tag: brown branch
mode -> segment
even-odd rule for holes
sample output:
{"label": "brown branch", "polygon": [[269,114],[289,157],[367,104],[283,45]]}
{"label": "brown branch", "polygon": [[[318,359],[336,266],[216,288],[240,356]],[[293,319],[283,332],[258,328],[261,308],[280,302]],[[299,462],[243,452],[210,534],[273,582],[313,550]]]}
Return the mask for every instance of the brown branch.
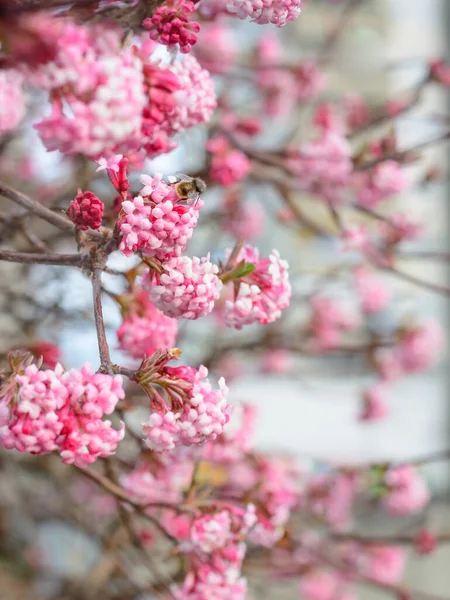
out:
{"label": "brown branch", "polygon": [[101,269],[94,269],[92,276],[93,298],[95,322],[96,326],[98,345],[101,363],[101,368],[106,369],[106,371],[112,375],[113,371],[110,356],[109,348],[105,329],[101,296],[102,287],[101,280]]}
{"label": "brown branch", "polygon": [[[76,229],[75,225],[68,219],[61,214],[54,212],[39,202],[30,198],[24,194],[12,188],[0,180],[0,195],[13,202],[25,208],[31,213],[43,219],[63,231],[67,231],[75,233]],[[101,228],[100,231],[89,231],[88,235],[95,238],[100,238],[111,237],[111,231],[106,228]]]}
{"label": "brown branch", "polygon": [[405,150],[389,153],[379,158],[357,165],[355,165],[354,170],[358,172],[370,170],[379,164],[386,161],[392,160],[397,161],[401,161],[405,159],[410,155],[418,151],[439,143],[446,141],[450,139],[450,131],[447,131],[440,135],[432,139],[423,141],[415,146]]}
{"label": "brown branch", "polygon": [[431,282],[425,281],[411,274],[403,272],[393,267],[382,267],[385,271],[393,275],[398,278],[418,286],[420,287],[447,297],[450,297],[450,288],[437,284]]}
{"label": "brown branch", "polygon": [[24,194],[10,187],[4,183],[0,181],[0,195],[25,208],[30,212],[38,216],[62,230],[74,232],[75,228],[74,224],[68,219],[61,215],[52,211],[40,203],[30,198]]}
{"label": "brown branch", "polygon": [[[365,545],[396,544],[406,545],[413,544],[416,538],[416,535],[407,535],[375,536],[369,536],[350,533],[331,533],[329,537],[334,541],[341,542],[347,542],[351,541]],[[450,534],[442,534],[440,535],[432,536],[436,539],[437,543],[450,543]]]}
{"label": "brown branch", "polygon": [[62,266],[81,266],[84,260],[83,255],[79,254],[37,253],[18,252],[7,250],[0,250],[0,260],[11,262],[27,264],[42,264]]}
{"label": "brown branch", "polygon": [[[149,514],[144,510],[155,507],[151,503],[141,504],[133,500],[123,489],[107,478],[93,470],[83,467],[76,466],[76,470],[91,480],[118,499],[130,505],[138,511],[144,518],[148,520],[168,539],[173,543],[178,543],[178,540],[163,527],[156,518]],[[172,505],[163,505],[158,503],[156,507],[173,509]]]}

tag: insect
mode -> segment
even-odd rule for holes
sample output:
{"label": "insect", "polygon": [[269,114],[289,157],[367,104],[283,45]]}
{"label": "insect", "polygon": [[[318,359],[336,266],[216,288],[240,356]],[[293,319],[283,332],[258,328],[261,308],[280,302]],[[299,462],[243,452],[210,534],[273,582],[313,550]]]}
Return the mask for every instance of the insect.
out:
{"label": "insect", "polygon": [[177,196],[188,204],[192,204],[195,205],[200,197],[207,189],[206,183],[200,178],[194,178],[182,173],[176,173],[176,177],[168,177],[169,182],[174,186]]}

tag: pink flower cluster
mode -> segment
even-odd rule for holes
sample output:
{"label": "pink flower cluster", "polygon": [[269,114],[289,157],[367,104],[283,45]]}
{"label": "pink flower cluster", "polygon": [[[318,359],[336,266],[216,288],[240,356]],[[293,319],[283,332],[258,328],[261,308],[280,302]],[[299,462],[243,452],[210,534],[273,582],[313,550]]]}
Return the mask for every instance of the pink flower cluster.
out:
{"label": "pink flower cluster", "polygon": [[312,311],[312,316],[309,327],[314,347],[317,351],[324,351],[332,349],[339,345],[342,333],[353,328],[357,323],[357,317],[344,307],[336,299],[316,294],[311,300],[310,304]]}
{"label": "pink flower cluster", "polygon": [[353,168],[350,145],[346,139],[339,131],[323,130],[318,138],[302,145],[298,150],[292,149],[288,152],[287,164],[297,178],[299,185],[303,190],[320,195],[329,202],[333,204],[339,203],[345,200],[344,193],[346,187],[349,182]]}
{"label": "pink flower cluster", "polygon": [[219,379],[219,386],[218,390],[213,390],[211,384],[207,378],[208,371],[203,365],[197,370],[192,367],[165,368],[165,370],[171,381],[171,389],[181,386],[185,393],[184,400],[179,401],[179,409],[170,410],[168,405],[160,403],[157,408],[150,416],[147,422],[143,424],[143,431],[147,437],[146,442],[148,447],[158,452],[169,451],[180,445],[190,446],[194,444],[200,444],[214,439],[221,434],[225,425],[229,419],[230,408],[227,402],[228,389],[223,378]]}
{"label": "pink flower cluster", "polygon": [[289,306],[291,294],[291,288],[288,276],[288,262],[280,258],[279,253],[275,250],[266,258],[261,259],[258,250],[247,244],[238,255],[237,262],[244,260],[255,265],[255,271],[239,279],[239,288],[234,300],[227,300],[225,310],[225,322],[228,327],[240,329],[245,325],[256,323],[263,324],[268,324],[280,318],[281,312]]}
{"label": "pink flower cluster", "polygon": [[173,586],[172,590],[175,600],[247,600],[247,580],[240,575],[246,549],[245,543],[236,543],[215,551],[210,557],[207,563],[196,560],[193,565],[192,569],[187,575],[182,586]]}
{"label": "pink flower cluster", "polygon": [[251,163],[247,155],[240,151],[232,148],[225,137],[219,136],[208,141],[206,147],[212,156],[210,161],[209,172],[211,179],[215,182],[225,187],[228,187],[243,180],[248,175],[251,170]]}
{"label": "pink flower cluster", "polygon": [[316,569],[309,572],[301,578],[300,585],[300,591],[305,600],[356,600],[355,596],[347,590],[348,582],[343,574],[333,570],[322,570]]}
{"label": "pink flower cluster", "polygon": [[182,124],[176,114],[176,109],[178,101],[177,96],[182,93],[182,85],[177,76],[167,67],[152,59],[152,53],[155,46],[150,42],[139,49],[135,48],[135,52],[142,62],[146,103],[142,115],[142,124],[134,139],[133,144],[126,145],[137,150],[142,149],[149,158],[168,152],[175,148],[176,144],[171,138],[174,134],[182,129]]}
{"label": "pink flower cluster", "polygon": [[380,352],[377,358],[382,377],[387,380],[394,379],[404,374],[425,371],[431,368],[437,361],[444,346],[444,339],[442,330],[439,324],[435,320],[430,320],[420,325],[404,328],[400,333],[399,343],[393,348],[384,349]]}
{"label": "pink flower cluster", "polygon": [[11,70],[0,70],[0,135],[1,135],[16,128],[25,116],[25,103],[22,86],[23,86],[23,77],[18,71],[10,69]]}
{"label": "pink flower cluster", "polygon": [[353,503],[357,496],[359,489],[359,480],[356,474],[338,471],[325,474],[318,474],[310,478],[304,500],[306,508],[314,515],[321,518],[334,529],[339,530],[348,525],[350,518]]}
{"label": "pink flower cluster", "polygon": [[279,28],[298,17],[301,11],[301,4],[302,0],[230,0],[227,6],[229,12],[234,13],[240,19],[244,19],[248,18],[252,21],[261,24],[273,23]]}
{"label": "pink flower cluster", "polygon": [[108,415],[113,412],[118,401],[124,398],[121,377],[97,373],[93,374],[89,366],[85,365],[79,370],[75,369],[65,372],[61,366],[57,365],[54,370],[38,370],[34,364],[26,367],[23,373],[15,375],[7,392],[0,400],[0,443],[6,448],[34,454],[46,454],[57,450],[65,463],[83,466],[94,462],[97,458],[109,456],[114,453],[118,444],[124,438],[124,424],[116,431],[109,420],[103,420],[104,415]]}
{"label": "pink flower cluster", "polygon": [[363,421],[372,422],[384,419],[388,413],[388,409],[386,399],[386,387],[383,382],[377,381],[368,388],[363,394],[363,403],[360,418]]}
{"label": "pink flower cluster", "polygon": [[171,66],[171,69],[178,79],[181,85],[181,89],[177,95],[177,104],[173,116],[179,123],[179,129],[185,129],[193,127],[201,123],[209,121],[217,105],[217,99],[215,94],[213,81],[207,70],[203,69],[196,59],[190,55],[186,55],[183,61],[178,61]]}
{"label": "pink flower cluster", "polygon": [[142,503],[150,503],[161,502],[174,504],[182,501],[183,495],[183,491],[191,483],[193,468],[193,463],[189,460],[183,460],[183,456],[174,456],[172,452],[170,455],[159,455],[158,461],[150,464],[145,460],[138,463],[132,471],[121,478],[121,483],[125,490],[129,492],[136,500]]}
{"label": "pink flower cluster", "polygon": [[397,162],[391,160],[382,162],[366,173],[355,173],[353,176],[353,182],[357,195],[357,203],[362,206],[368,208],[375,208],[383,201],[392,196],[400,193],[406,189],[408,182],[403,169]]}
{"label": "pink flower cluster", "polygon": [[126,317],[122,325],[117,331],[117,335],[119,342],[119,347],[134,358],[141,358],[152,355],[157,349],[166,350],[174,347],[178,331],[178,322],[165,315],[154,306],[148,299],[140,308],[139,312],[133,312]]}
{"label": "pink flower cluster", "polygon": [[428,489],[424,481],[415,468],[411,465],[401,465],[387,470],[384,476],[384,481],[388,490],[387,494],[383,497],[383,505],[388,512],[394,515],[405,515],[417,512],[424,508],[429,501],[430,497]]}
{"label": "pink flower cluster", "polygon": [[198,214],[203,203],[200,199],[194,204],[188,205],[177,196],[174,187],[164,182],[160,173],[152,177],[144,175],[140,178],[144,186],[139,195],[130,200],[123,201],[116,226],[122,235],[119,248],[125,255],[129,256],[134,252],[141,250],[145,256],[158,258],[160,260],[165,260],[171,257],[177,257],[185,250],[186,246],[192,235],[193,229],[197,224]]}
{"label": "pink flower cluster", "polygon": [[367,554],[364,557],[364,572],[372,579],[383,584],[396,584],[401,581],[404,573],[406,557],[403,549],[395,546],[383,546],[369,546]]}
{"label": "pink flower cluster", "polygon": [[52,102],[52,114],[35,125],[48,150],[59,150],[67,154],[81,153],[90,157],[109,156],[117,152],[138,158],[151,157],[171,150],[177,145],[171,138],[177,133],[209,119],[216,105],[213,83],[207,71],[203,70],[193,57],[165,67],[152,56],[156,45],[150,41],[140,47],[122,48],[122,30],[105,24],[80,26],[67,20],[59,22],[59,38],[55,41],[56,51],[52,59],[34,69],[23,67],[29,83],[50,93]]}
{"label": "pink flower cluster", "polygon": [[99,230],[101,226],[104,212],[104,204],[92,192],[79,189],[76,197],[69,205],[66,211],[67,214],[73,223],[75,223],[80,230],[86,230],[90,228],[94,230]]}
{"label": "pink flower cluster", "polygon": [[231,524],[231,516],[228,510],[224,510],[214,514],[207,514],[195,519],[191,526],[189,540],[191,546],[194,550],[205,553],[210,553],[215,550],[223,547],[232,539]]}
{"label": "pink flower cluster", "polygon": [[145,102],[142,68],[139,60],[130,49],[121,49],[121,30],[101,25],[82,27],[67,21],[62,28],[58,43],[58,51],[55,59],[26,74],[32,84],[49,92],[52,99],[52,114],[35,125],[48,150],[59,150],[67,154],[81,153],[91,157],[107,153],[139,129]]}
{"label": "pink flower cluster", "polygon": [[299,473],[288,460],[276,459],[259,460],[258,471],[259,484],[254,499],[258,506],[263,506],[264,510],[258,521],[251,529],[249,533],[249,540],[255,544],[266,547],[272,547],[284,534],[286,525],[291,514],[291,511],[298,502],[300,495],[297,478]]}
{"label": "pink flower cluster", "polygon": [[186,542],[180,548],[190,556],[190,569],[182,586],[174,589],[175,598],[187,600],[203,600],[210,599],[225,600],[229,599],[246,600],[247,582],[241,575],[242,562],[246,551],[246,544],[240,541],[247,536],[249,531],[257,521],[254,505],[248,505],[246,509],[235,508],[230,505],[226,509],[197,517],[192,522]]}
{"label": "pink flower cluster", "polygon": [[217,103],[213,82],[208,72],[202,68],[193,56],[186,56],[184,60],[165,66],[152,56],[155,46],[154,42],[149,42],[140,48],[133,48],[142,65],[146,100],[142,116],[142,125],[132,139],[127,140],[122,152],[138,151],[151,158],[174,149],[177,145],[173,138],[176,134],[201,123],[209,121]]}
{"label": "pink flower cluster", "polygon": [[172,49],[179,46],[181,53],[187,54],[196,43],[197,39],[196,33],[200,31],[200,25],[196,22],[191,20],[192,13],[195,11],[195,4],[189,0],[170,0],[166,4],[159,6],[154,14],[151,18],[145,19],[142,25],[146,28],[150,30],[150,38]]}
{"label": "pink flower cluster", "polygon": [[184,256],[170,258],[161,265],[164,272],[151,280],[148,276],[144,281],[144,287],[149,291],[152,302],[166,315],[173,318],[197,319],[208,314],[213,310],[215,301],[219,298],[222,287],[222,283],[217,275],[218,267],[210,262],[208,256],[200,259],[196,257],[192,258]]}

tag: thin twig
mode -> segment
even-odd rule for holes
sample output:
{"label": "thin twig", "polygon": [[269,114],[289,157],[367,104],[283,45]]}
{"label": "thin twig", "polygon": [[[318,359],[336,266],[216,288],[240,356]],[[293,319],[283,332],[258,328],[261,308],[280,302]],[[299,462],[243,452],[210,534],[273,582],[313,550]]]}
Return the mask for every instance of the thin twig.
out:
{"label": "thin twig", "polygon": [[98,345],[101,363],[101,367],[107,370],[112,376],[113,372],[108,343],[106,335],[101,298],[102,285],[101,280],[101,275],[102,271],[99,269],[94,269],[92,276],[94,312],[97,335]]}
{"label": "thin twig", "polygon": [[7,250],[0,250],[0,260],[11,262],[27,264],[42,264],[62,266],[81,266],[83,262],[83,255],[79,254],[37,253],[18,252]]}

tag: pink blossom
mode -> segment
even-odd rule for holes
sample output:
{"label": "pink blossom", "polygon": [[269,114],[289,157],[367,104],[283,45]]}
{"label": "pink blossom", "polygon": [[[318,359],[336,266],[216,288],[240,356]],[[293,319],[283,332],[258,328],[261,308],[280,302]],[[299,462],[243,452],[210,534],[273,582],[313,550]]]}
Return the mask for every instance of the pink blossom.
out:
{"label": "pink blossom", "polygon": [[231,520],[229,511],[224,510],[218,513],[203,515],[193,521],[190,532],[190,543],[194,549],[204,553],[209,553],[225,546],[231,539]]}
{"label": "pink blossom", "polygon": [[346,120],[347,126],[351,129],[355,129],[363,127],[367,122],[369,118],[369,108],[367,102],[363,97],[356,94],[347,94],[344,98],[344,106],[346,113]]}
{"label": "pink blossom", "polygon": [[22,86],[23,86],[23,77],[19,72],[11,69],[2,69],[0,72],[0,134],[3,134],[16,128],[25,116],[25,103]]}
{"label": "pink blossom", "polygon": [[301,577],[300,584],[300,592],[306,600],[354,600],[354,596],[347,591],[343,577],[333,571],[318,570],[314,570]]}
{"label": "pink blossom", "polygon": [[417,553],[425,555],[430,554],[435,550],[438,544],[438,539],[427,529],[421,529],[414,539],[414,548]]}
{"label": "pink blossom", "polygon": [[401,548],[394,546],[371,546],[369,548],[365,570],[368,576],[372,579],[383,584],[396,584],[400,582],[404,574],[406,558],[405,551]]}
{"label": "pink blossom", "polygon": [[433,61],[430,63],[430,75],[433,80],[440,83],[446,87],[450,87],[450,65],[443,59]]}
{"label": "pink blossom", "polygon": [[144,184],[141,194],[130,200],[122,201],[117,227],[123,236],[118,247],[127,256],[141,249],[145,256],[153,257],[163,260],[180,255],[184,250],[193,233],[193,229],[197,224],[198,214],[204,202],[200,199],[190,205],[181,200],[175,192],[174,187],[162,181],[160,173],[152,177],[145,175],[141,176],[141,180]]}
{"label": "pink blossom", "polygon": [[208,256],[200,259],[196,257],[192,259],[186,256],[171,258],[162,264],[163,274],[155,280],[146,279],[144,285],[149,290],[151,300],[165,315],[174,318],[196,319],[211,312],[214,306],[215,301],[219,298],[222,287],[222,283],[217,275],[218,267],[210,262]]}
{"label": "pink blossom", "polygon": [[283,348],[276,348],[274,349],[266,350],[261,357],[261,370],[265,373],[280,374],[284,374],[290,371],[293,365],[292,357],[290,353]]}
{"label": "pink blossom", "polygon": [[[58,50],[54,60],[27,73],[27,80],[32,84],[47,90],[52,96],[52,113],[35,125],[43,142],[49,150],[58,150],[68,154],[81,153],[91,157],[111,154],[115,146],[123,142],[141,127],[142,113],[145,103],[142,68],[141,63],[131,50],[121,48],[121,31],[111,26],[100,25],[82,26],[66,21],[58,39]],[[70,112],[65,108],[70,105]]]}
{"label": "pink blossom", "polygon": [[302,145],[298,150],[294,149],[289,150],[287,164],[297,178],[299,186],[302,190],[317,194],[334,204],[340,202],[345,199],[343,195],[346,186],[349,182],[353,167],[351,156],[351,149],[349,143],[339,132],[323,130],[318,138]]}
{"label": "pink blossom", "polygon": [[441,326],[435,320],[431,320],[416,327],[408,329],[404,331],[399,345],[396,350],[397,356],[404,372],[418,372],[426,370],[432,367],[436,362],[444,346],[444,338]]}
{"label": "pink blossom", "polygon": [[306,506],[313,514],[322,517],[330,525],[334,528],[339,530],[348,525],[350,517],[352,506],[357,494],[359,481],[357,477],[351,473],[332,472],[334,473],[315,475],[310,478],[305,499]]}
{"label": "pink blossom", "polygon": [[103,170],[111,171],[115,173],[119,172],[119,164],[123,157],[120,153],[109,158],[101,157],[96,161],[99,166],[97,167],[96,172]]}
{"label": "pink blossom", "polygon": [[294,93],[296,83],[293,74],[289,71],[275,68],[260,68],[257,72],[256,82],[261,93],[264,113],[270,117],[285,117],[289,115],[295,105],[295,97]]}
{"label": "pink blossom", "polygon": [[10,391],[0,400],[3,416],[0,432],[0,441],[4,447],[34,454],[44,454],[58,450],[64,463],[74,463],[80,467],[94,462],[98,457],[105,457],[114,453],[118,444],[124,437],[124,423],[119,430],[113,429],[109,420],[102,421],[102,417],[113,412],[118,401],[124,398],[121,377],[97,373],[93,374],[89,366],[85,365],[79,370],[73,369],[65,373],[60,365],[56,365],[55,370],[39,371],[34,364],[25,368],[23,375],[15,375]]}
{"label": "pink blossom", "polygon": [[396,162],[391,160],[382,162],[366,173],[358,173],[354,175],[354,182],[357,194],[357,201],[362,207],[373,208],[377,206],[383,201],[392,196],[400,193],[406,189],[408,181],[402,167]]}
{"label": "pink blossom", "polygon": [[60,363],[62,359],[62,355],[61,350],[58,346],[52,343],[41,340],[37,340],[27,345],[27,349],[33,354],[36,359],[42,359],[42,364],[53,370],[59,362]]}
{"label": "pink blossom", "polygon": [[16,387],[11,393],[0,398],[0,404],[3,410],[3,418],[0,422],[0,444],[7,449],[13,449],[34,454],[45,454],[53,452],[59,448],[59,442],[64,423],[59,414],[68,402],[68,390],[61,380],[63,369],[59,364],[54,370],[39,371],[35,365],[31,365],[25,368],[23,375],[16,375],[14,379]]}
{"label": "pink blossom", "polygon": [[420,511],[429,501],[429,492],[424,481],[413,466],[409,465],[403,465],[396,467],[391,467],[385,474],[384,479],[389,492],[383,498],[383,504],[387,511],[394,515],[402,515],[411,514]]}
{"label": "pink blossom", "polygon": [[402,241],[407,240],[409,241],[418,239],[423,234],[423,226],[410,216],[402,213],[398,213],[390,216],[389,222],[382,222],[380,225],[380,233],[388,246],[396,245]]}
{"label": "pink blossom", "polygon": [[358,295],[362,311],[366,314],[371,314],[379,312],[385,309],[391,300],[391,295],[390,290],[385,281],[375,274],[366,269],[363,265],[354,269],[354,278],[355,288]]}
{"label": "pink blossom", "polygon": [[313,341],[314,346],[317,351],[324,351],[332,349],[339,345],[342,333],[356,326],[357,322],[357,317],[339,303],[336,299],[323,296],[316,294],[310,301],[312,312],[312,316],[310,324],[310,331]]}
{"label": "pink blossom", "polygon": [[[240,151],[227,148],[225,151],[214,153],[210,162],[209,173],[212,180],[221,185],[228,187],[243,180],[249,173],[252,167],[251,162],[245,153]],[[210,149],[211,145],[207,148]]]}
{"label": "pink blossom", "polygon": [[202,448],[202,458],[208,461],[231,466],[230,480],[234,482],[238,475],[238,468],[245,476],[244,480],[245,486],[251,487],[256,484],[257,476],[254,471],[250,470],[242,463],[242,459],[245,453],[251,450],[253,446],[253,438],[256,419],[256,408],[247,404],[242,407],[241,420],[238,428],[232,428],[232,424],[212,443],[205,444]]}
{"label": "pink blossom", "polygon": [[313,118],[313,124],[324,131],[339,132],[344,132],[344,126],[340,117],[335,108],[331,103],[322,102],[324,103],[319,104],[314,113]]}
{"label": "pink blossom", "polygon": [[209,121],[217,104],[217,99],[214,90],[214,84],[209,73],[203,68],[193,56],[187,54],[182,62],[177,62],[172,65],[171,69],[178,79],[181,85],[181,89],[177,94],[177,105],[174,111],[174,118],[179,120],[179,128],[189,128],[204,122]]}
{"label": "pink blossom", "polygon": [[268,324],[280,318],[281,312],[289,306],[291,291],[288,275],[288,262],[280,258],[279,254],[275,249],[266,259],[260,259],[259,252],[256,248],[248,245],[242,249],[237,258],[237,262],[244,260],[255,265],[257,269],[239,280],[239,288],[234,300],[227,300],[225,311],[225,322],[227,326],[241,329],[244,325],[248,325],[253,323]]}
{"label": "pink blossom", "polygon": [[386,389],[382,382],[377,382],[370,387],[364,392],[362,410],[359,418],[364,421],[368,421],[372,422],[384,419],[388,413],[388,409],[386,401]]}
{"label": "pink blossom", "polygon": [[236,59],[238,49],[233,30],[220,22],[214,22],[202,24],[202,31],[194,51],[197,59],[201,66],[211,73],[226,73],[234,63]]}
{"label": "pink blossom", "polygon": [[197,39],[196,33],[201,29],[199,23],[191,20],[192,13],[195,11],[195,4],[189,0],[170,0],[165,4],[158,7],[152,17],[144,20],[142,26],[150,30],[151,39],[172,49],[179,47],[181,52],[187,54],[196,43]]}
{"label": "pink blossom", "polygon": [[43,11],[24,12],[18,12],[14,15],[10,14],[4,21],[2,28],[2,47],[7,50],[7,55],[1,59],[8,67],[33,69],[55,59],[58,49],[58,39],[61,34],[62,21]]}
{"label": "pink blossom", "polygon": [[228,10],[236,15],[240,19],[244,19],[248,18],[252,21],[261,24],[273,23],[279,28],[285,25],[290,21],[296,19],[299,15],[301,11],[301,0],[264,0],[264,2],[256,0],[230,0],[227,6]]}
{"label": "pink blossom", "polygon": [[173,382],[173,386],[182,385],[186,396],[182,404],[174,408],[158,405],[158,409],[151,414],[147,422],[142,425],[148,447],[158,452],[170,451],[180,445],[190,446],[194,444],[200,444],[214,439],[221,434],[225,425],[229,419],[230,408],[227,403],[227,396],[228,390],[222,377],[219,381],[219,388],[214,391],[207,377],[208,371],[203,365],[197,370],[191,367],[166,368],[167,374]]}
{"label": "pink blossom", "polygon": [[166,316],[151,303],[147,302],[144,310],[139,314],[134,313],[128,316],[117,331],[117,335],[119,342],[119,347],[134,358],[141,358],[145,356],[149,356],[159,349],[166,350],[174,347],[178,331],[178,323],[176,320]]}
{"label": "pink blossom", "polygon": [[[255,497],[256,504],[264,509],[262,515],[258,515],[258,521],[251,529],[249,533],[249,540],[258,545],[269,547],[273,546],[283,535],[292,510],[299,500],[298,470],[291,460],[280,458],[271,459],[266,458],[259,463],[257,473],[259,481],[258,491]],[[245,482],[247,486],[252,485],[251,478]]]}
{"label": "pink blossom", "polygon": [[79,189],[76,197],[69,205],[66,211],[67,214],[73,223],[75,223],[80,230],[86,230],[90,228],[94,230],[99,230],[101,226],[104,212],[104,204],[92,192]]}
{"label": "pink blossom", "polygon": [[64,381],[69,394],[70,408],[65,415],[64,428],[62,432],[65,436],[60,447],[60,453],[64,463],[85,466],[93,462],[100,457],[106,457],[114,454],[118,444],[125,436],[125,426],[123,422],[118,430],[113,428],[110,420],[102,420],[102,416],[112,414],[119,400],[123,399],[125,395],[122,386],[122,379],[120,375],[112,377],[106,374],[94,373],[88,365],[84,365],[80,370],[72,369],[64,374]]}
{"label": "pink blossom", "polygon": [[322,90],[325,84],[325,80],[324,76],[315,63],[310,60],[305,60],[293,69],[293,74],[295,81],[295,96],[302,102],[311,102]]}
{"label": "pink blossom", "polygon": [[212,552],[207,563],[191,554],[191,568],[181,586],[172,586],[172,592],[176,600],[246,600],[247,594],[247,582],[241,575],[242,562],[246,551],[246,546],[242,543],[232,543],[225,547]]}
{"label": "pink blossom", "polygon": [[[175,456],[172,460],[172,455],[160,455],[157,463],[151,463],[144,460],[138,463],[133,470],[121,478],[121,483],[125,490],[137,501],[141,503],[164,502],[164,503],[175,504],[182,501],[184,489],[189,485],[192,479],[193,466],[192,461],[184,460],[182,456]],[[172,511],[170,516],[174,517]]]}

